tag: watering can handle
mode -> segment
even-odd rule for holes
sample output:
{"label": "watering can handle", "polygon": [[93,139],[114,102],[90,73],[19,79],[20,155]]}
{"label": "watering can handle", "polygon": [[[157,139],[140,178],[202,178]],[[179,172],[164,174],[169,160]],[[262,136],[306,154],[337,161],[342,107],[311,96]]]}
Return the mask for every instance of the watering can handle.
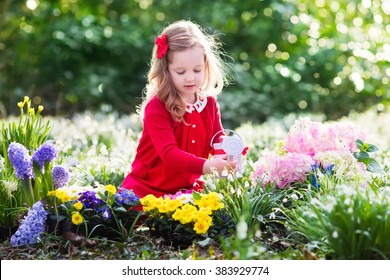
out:
{"label": "watering can handle", "polygon": [[215,133],[210,142],[210,146],[212,147],[213,143],[215,137],[222,132],[227,131],[232,133],[236,135],[242,140],[240,135],[238,134],[234,131],[230,129],[223,129],[221,130],[216,133]]}

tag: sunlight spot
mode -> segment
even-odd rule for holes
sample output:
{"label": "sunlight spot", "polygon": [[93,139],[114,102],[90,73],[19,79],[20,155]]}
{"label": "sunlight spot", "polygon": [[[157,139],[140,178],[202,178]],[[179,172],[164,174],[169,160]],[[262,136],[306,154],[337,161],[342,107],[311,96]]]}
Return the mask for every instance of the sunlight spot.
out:
{"label": "sunlight spot", "polygon": [[294,73],[292,77],[292,78],[295,82],[299,82],[301,79],[301,75],[297,73]]}
{"label": "sunlight spot", "polygon": [[287,67],[283,67],[280,71],[281,75],[284,77],[288,77],[290,73],[290,71]]}
{"label": "sunlight spot", "polygon": [[111,26],[106,26],[104,29],[104,35],[107,39],[108,38],[112,37],[113,33],[113,30]]}
{"label": "sunlight spot", "polygon": [[383,17],[380,15],[374,15],[374,19],[375,23],[380,24],[384,23],[383,22]]}
{"label": "sunlight spot", "polygon": [[299,22],[299,18],[298,17],[294,15],[295,16],[290,17],[290,19],[291,23],[296,24],[300,23]]}
{"label": "sunlight spot", "polygon": [[335,77],[333,80],[334,84],[336,85],[340,85],[342,81],[343,80],[339,77]]}
{"label": "sunlight spot", "polygon": [[280,56],[282,58],[280,59],[287,60],[288,60],[290,56],[288,52],[282,52]]}
{"label": "sunlight spot", "polygon": [[361,27],[363,24],[363,20],[359,17],[357,17],[353,19],[353,24],[358,27]]}
{"label": "sunlight spot", "polygon": [[383,0],[382,3],[381,7],[385,14],[390,15],[390,1],[388,0]]}
{"label": "sunlight spot", "polygon": [[336,12],[338,11],[340,7],[340,3],[337,1],[332,1],[332,4],[331,2],[330,7],[332,12]]}
{"label": "sunlight spot", "polygon": [[139,3],[139,7],[142,9],[146,9],[144,10],[148,9],[149,6],[153,4],[153,0],[140,0]]}
{"label": "sunlight spot", "polygon": [[102,82],[100,85],[99,83],[98,90],[100,93],[103,93],[104,88],[104,84]]}
{"label": "sunlight spot", "polygon": [[242,65],[243,69],[247,71],[247,69],[248,71],[251,67],[250,63],[246,62],[242,63]]}
{"label": "sunlight spot", "polygon": [[382,103],[378,103],[380,104],[376,104],[378,105],[376,106],[378,111],[380,111],[380,112],[384,110],[385,108],[385,107]]}
{"label": "sunlight spot", "polygon": [[362,3],[362,5],[363,7],[368,9],[369,7],[370,9],[372,2],[371,4],[371,0],[363,0]]}
{"label": "sunlight spot", "polygon": [[338,23],[336,27],[337,30],[341,33],[347,34],[348,32],[348,27],[345,25],[341,23]]}
{"label": "sunlight spot", "polygon": [[246,60],[248,59],[248,54],[245,52],[241,52],[239,56],[241,60],[245,61]]}
{"label": "sunlight spot", "polygon": [[268,51],[273,52],[275,52],[277,48],[277,46],[273,43],[272,43],[268,45]]}
{"label": "sunlight spot", "polygon": [[296,43],[297,41],[297,36],[293,34],[289,34],[288,38],[287,39],[289,43]]}
{"label": "sunlight spot", "polygon": [[355,72],[353,72],[350,76],[350,80],[353,81],[355,85],[356,91],[360,92],[361,91],[364,89],[364,81],[359,73]]}
{"label": "sunlight spot", "polygon": [[159,21],[163,21],[166,17],[164,13],[162,12],[157,12],[156,15],[156,19]]}
{"label": "sunlight spot", "polygon": [[26,3],[27,8],[33,11],[34,10],[38,7],[39,3],[39,1],[37,0],[27,0]]}
{"label": "sunlight spot", "polygon": [[325,1],[323,0],[316,0],[315,2],[318,7],[324,7],[325,5]]}
{"label": "sunlight spot", "polygon": [[308,105],[306,101],[304,100],[300,100],[298,104],[299,108],[302,109],[306,109]]}
{"label": "sunlight spot", "polygon": [[270,8],[265,8],[263,12],[265,16],[269,16],[268,17],[272,16],[272,9]]}
{"label": "sunlight spot", "polygon": [[91,39],[94,35],[92,30],[90,29],[89,29],[85,31],[85,36],[87,39]]}

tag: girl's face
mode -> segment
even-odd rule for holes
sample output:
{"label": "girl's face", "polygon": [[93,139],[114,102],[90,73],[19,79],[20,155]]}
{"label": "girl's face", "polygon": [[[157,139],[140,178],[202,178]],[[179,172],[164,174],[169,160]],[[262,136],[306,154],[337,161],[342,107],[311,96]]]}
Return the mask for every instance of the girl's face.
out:
{"label": "girl's face", "polygon": [[170,62],[168,66],[168,70],[171,76],[172,81],[176,89],[182,97],[187,103],[194,103],[196,99],[195,98],[195,94],[198,89],[202,86],[204,82],[205,68],[204,55],[200,48],[194,47],[182,51],[178,51],[172,52],[170,58]]}

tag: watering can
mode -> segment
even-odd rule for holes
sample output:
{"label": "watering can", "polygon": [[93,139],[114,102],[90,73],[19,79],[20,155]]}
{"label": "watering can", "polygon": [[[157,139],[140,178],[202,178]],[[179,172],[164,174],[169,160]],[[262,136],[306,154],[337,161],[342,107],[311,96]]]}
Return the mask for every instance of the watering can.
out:
{"label": "watering can", "polygon": [[[242,154],[245,147],[242,139],[239,134],[232,130],[228,129],[218,131],[211,139],[210,145],[214,150],[214,157],[217,157],[227,155],[227,161],[236,161],[236,169],[234,170],[234,174],[237,178],[242,177]],[[225,134],[221,137],[223,141],[214,144],[215,137],[222,132]],[[225,175],[220,177],[226,177]]]}

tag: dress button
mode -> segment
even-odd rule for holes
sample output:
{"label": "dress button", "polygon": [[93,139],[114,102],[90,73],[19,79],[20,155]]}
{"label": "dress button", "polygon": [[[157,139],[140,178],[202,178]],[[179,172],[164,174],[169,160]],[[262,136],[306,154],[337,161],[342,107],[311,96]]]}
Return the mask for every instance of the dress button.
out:
{"label": "dress button", "polygon": [[193,145],[196,141],[194,140],[192,140]]}
{"label": "dress button", "polygon": [[192,128],[196,128],[196,125],[194,124],[193,123]]}

